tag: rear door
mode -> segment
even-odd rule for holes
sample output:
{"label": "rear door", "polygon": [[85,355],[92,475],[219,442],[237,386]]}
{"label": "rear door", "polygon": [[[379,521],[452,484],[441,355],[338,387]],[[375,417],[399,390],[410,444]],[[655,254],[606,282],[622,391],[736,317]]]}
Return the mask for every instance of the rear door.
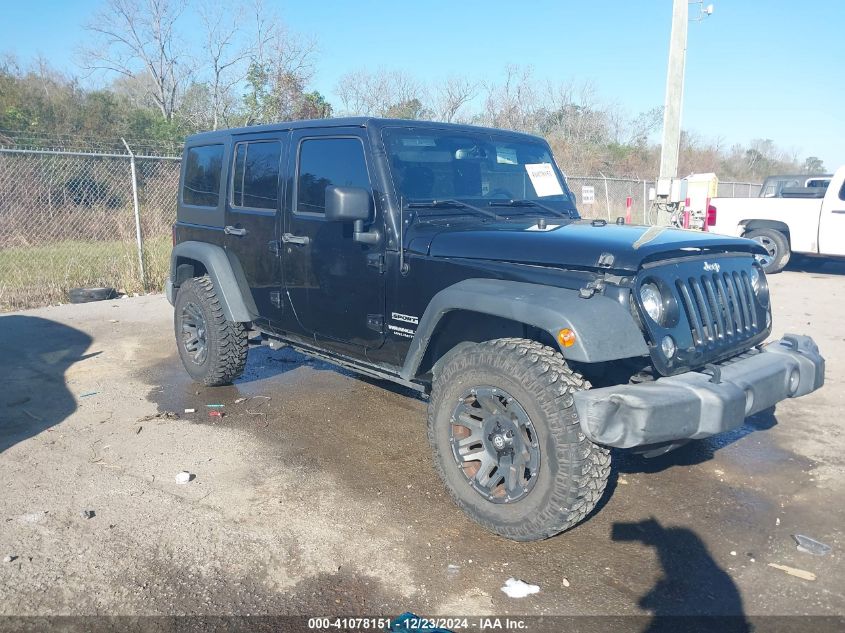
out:
{"label": "rear door", "polygon": [[283,198],[283,184],[280,178],[280,171],[286,156],[286,132],[256,135],[241,135],[234,137],[231,155],[229,186],[226,205],[225,244],[231,261],[242,269],[235,274],[243,274],[248,284],[262,320],[277,325],[281,318],[281,269],[277,244],[281,221],[280,202]]}
{"label": "rear door", "polygon": [[845,169],[838,172],[834,181],[841,184],[837,189],[833,184],[829,186],[827,193],[823,201],[819,229],[819,253],[825,255],[845,256],[845,179],[841,178],[845,173]]}
{"label": "rear door", "polygon": [[[373,193],[368,162],[368,141],[361,128],[330,128],[321,130],[297,130],[292,133],[288,163],[292,179],[282,241],[285,288],[299,324],[305,332],[329,343],[334,342],[339,349],[356,352],[366,348],[378,347],[383,343],[384,285],[381,261],[384,246],[370,246],[354,241],[352,223],[330,222],[325,219],[325,190],[329,185],[362,187]],[[382,223],[381,211],[373,204],[375,223]]]}

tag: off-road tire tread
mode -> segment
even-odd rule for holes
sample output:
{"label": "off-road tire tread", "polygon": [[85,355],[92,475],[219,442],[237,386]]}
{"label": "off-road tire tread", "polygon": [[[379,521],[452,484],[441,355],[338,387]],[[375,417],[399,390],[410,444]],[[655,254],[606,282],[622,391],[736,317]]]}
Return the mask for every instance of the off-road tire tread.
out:
{"label": "off-road tire tread", "polygon": [[[442,402],[444,387],[450,383],[451,377],[467,369],[490,364],[519,380],[523,386],[537,396],[537,405],[544,411],[549,433],[553,435],[559,467],[554,480],[549,503],[530,520],[516,526],[499,524],[474,515],[471,508],[447,484],[446,488],[456,504],[474,520],[489,530],[513,540],[526,541],[545,539],[567,530],[579,523],[593,510],[603,495],[610,472],[610,454],[607,448],[592,443],[582,432],[572,396],[575,392],[590,388],[590,383],[569,367],[561,354],[552,348],[532,340],[519,338],[503,338],[477,344],[463,350],[447,359],[435,376],[429,407],[428,422],[428,435],[434,454],[434,467],[445,484],[447,482],[441,461],[453,460],[449,446],[439,447],[436,441],[436,413]],[[441,451],[448,451],[446,460],[441,460]]]}
{"label": "off-road tire tread", "polygon": [[180,288],[180,292],[194,292],[197,298],[210,317],[207,321],[207,328],[216,330],[218,345],[209,345],[208,358],[209,367],[202,381],[205,386],[221,386],[230,384],[243,373],[246,363],[248,351],[248,331],[244,324],[227,320],[211,279],[207,275],[186,280]]}

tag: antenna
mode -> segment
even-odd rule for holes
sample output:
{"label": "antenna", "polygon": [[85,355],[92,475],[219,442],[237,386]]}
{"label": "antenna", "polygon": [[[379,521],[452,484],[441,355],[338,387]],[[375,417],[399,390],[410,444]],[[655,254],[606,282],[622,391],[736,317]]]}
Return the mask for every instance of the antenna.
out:
{"label": "antenna", "polygon": [[405,260],[404,235],[405,230],[404,221],[404,211],[405,205],[403,196],[400,196],[399,223],[399,264],[400,274],[407,275],[409,267]]}

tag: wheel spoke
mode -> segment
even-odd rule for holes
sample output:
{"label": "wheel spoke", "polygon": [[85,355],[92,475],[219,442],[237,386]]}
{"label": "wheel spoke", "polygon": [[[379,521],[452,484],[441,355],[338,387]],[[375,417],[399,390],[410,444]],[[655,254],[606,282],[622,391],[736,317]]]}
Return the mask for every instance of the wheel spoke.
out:
{"label": "wheel spoke", "polygon": [[514,463],[513,454],[503,455],[499,462],[499,473],[503,475],[505,488],[510,497],[518,496],[522,492],[520,484],[520,478],[517,468]]}
{"label": "wheel spoke", "polygon": [[458,446],[459,450],[463,455],[463,451],[467,449],[474,444],[480,443],[483,444],[483,437],[482,432],[480,427],[477,429],[473,429],[469,436],[458,441]]}
{"label": "wheel spoke", "polygon": [[479,409],[474,408],[467,404],[462,402],[457,406],[454,416],[461,425],[471,429],[481,429],[483,422],[475,417],[485,417],[485,412]]}
{"label": "wheel spoke", "polygon": [[487,391],[483,391],[479,390],[476,395],[476,401],[488,415],[499,415],[502,411],[502,406],[500,401],[497,396]]}
{"label": "wheel spoke", "polygon": [[491,487],[492,478],[491,474],[493,470],[497,465],[493,459],[486,452],[481,461],[481,465],[475,475],[475,481],[480,487],[489,491]]}

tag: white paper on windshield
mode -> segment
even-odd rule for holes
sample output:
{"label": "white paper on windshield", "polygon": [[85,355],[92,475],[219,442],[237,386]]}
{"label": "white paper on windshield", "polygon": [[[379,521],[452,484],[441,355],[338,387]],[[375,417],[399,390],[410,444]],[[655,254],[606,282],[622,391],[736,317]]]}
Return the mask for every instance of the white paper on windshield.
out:
{"label": "white paper on windshield", "polygon": [[563,191],[552,166],[550,163],[540,163],[536,164],[525,164],[526,170],[538,197],[543,197],[555,195],[562,195]]}

